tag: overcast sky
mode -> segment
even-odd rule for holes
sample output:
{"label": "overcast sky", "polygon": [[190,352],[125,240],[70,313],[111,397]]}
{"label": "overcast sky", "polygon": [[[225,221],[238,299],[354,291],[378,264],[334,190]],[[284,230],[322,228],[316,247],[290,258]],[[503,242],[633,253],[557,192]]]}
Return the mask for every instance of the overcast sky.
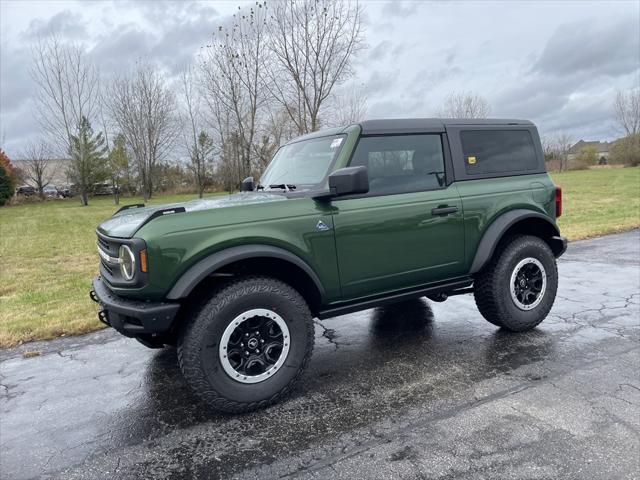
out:
{"label": "overcast sky", "polygon": [[[368,118],[435,116],[447,93],[454,91],[472,91],[485,97],[491,106],[491,116],[533,119],[543,134],[566,130],[574,139],[609,140],[619,136],[611,107],[616,89],[629,89],[640,84],[640,1],[497,1],[493,2],[471,1],[368,1],[364,0],[367,49],[356,60],[356,82],[367,91],[369,102]],[[0,135],[4,136],[3,146],[14,159],[28,142],[38,138],[39,130],[33,115],[34,86],[29,76],[30,45],[37,36],[54,30],[69,40],[84,43],[104,76],[129,68],[139,59],[160,62],[173,76],[208,42],[211,32],[239,6],[254,2],[232,1],[173,2],[124,0],[116,1],[42,1],[0,0]]]}

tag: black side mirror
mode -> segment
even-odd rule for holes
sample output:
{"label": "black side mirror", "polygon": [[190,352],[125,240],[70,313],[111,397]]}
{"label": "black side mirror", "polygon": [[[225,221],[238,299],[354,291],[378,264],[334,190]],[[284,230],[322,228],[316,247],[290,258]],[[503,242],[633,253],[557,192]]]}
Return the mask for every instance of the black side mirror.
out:
{"label": "black side mirror", "polygon": [[330,175],[328,179],[329,187],[332,196],[339,196],[353,194],[367,193],[369,190],[369,185],[367,168],[363,166],[359,166],[355,167],[348,167],[337,170]]}
{"label": "black side mirror", "polygon": [[240,187],[240,191],[243,192],[254,191],[255,187],[254,181],[253,177],[250,176],[245,178],[242,182]]}

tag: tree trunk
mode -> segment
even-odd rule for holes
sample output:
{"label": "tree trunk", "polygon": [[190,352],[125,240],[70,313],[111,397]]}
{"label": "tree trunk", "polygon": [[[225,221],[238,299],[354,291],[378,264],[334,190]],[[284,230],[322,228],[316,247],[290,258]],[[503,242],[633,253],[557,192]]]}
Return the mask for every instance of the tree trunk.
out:
{"label": "tree trunk", "polygon": [[311,132],[313,132],[317,131],[319,127],[318,122],[317,115],[318,117],[317,112],[313,112],[311,115]]}
{"label": "tree trunk", "polygon": [[114,202],[116,206],[119,205],[120,196],[119,195],[119,188],[117,184],[117,182],[114,178],[114,180],[112,180],[112,185],[114,198]]}
{"label": "tree trunk", "polygon": [[150,190],[151,192],[151,186],[149,181],[148,181],[144,183],[142,187],[143,193],[143,198],[146,203],[151,197]]}
{"label": "tree trunk", "polygon": [[80,193],[80,201],[82,206],[88,206],[88,198],[87,193],[85,189],[82,189]]}

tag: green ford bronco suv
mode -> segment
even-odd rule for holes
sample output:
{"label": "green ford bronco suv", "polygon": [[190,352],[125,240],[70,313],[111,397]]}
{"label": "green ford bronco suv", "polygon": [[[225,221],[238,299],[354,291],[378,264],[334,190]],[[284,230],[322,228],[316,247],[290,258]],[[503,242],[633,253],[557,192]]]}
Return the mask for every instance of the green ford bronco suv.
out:
{"label": "green ford bronco suv", "polygon": [[222,411],[243,412],[275,403],[292,389],[310,359],[314,342],[314,316],[321,319],[416,297],[442,301],[453,295],[473,293],[480,313],[493,325],[517,332],[534,328],[546,317],[554,301],[558,283],[556,258],[564,253],[567,243],[555,225],[562,208],[561,191],[547,175],[537,128],[529,121],[511,120],[398,119],[365,121],[359,124],[317,132],[294,139],[279,149],[258,183],[246,178],[238,194],[161,206],[134,205],[123,208],[97,228],[100,275],[93,282],[92,298],[101,304],[100,320],[151,348],[176,344],[180,366],[189,385],[209,404]]}

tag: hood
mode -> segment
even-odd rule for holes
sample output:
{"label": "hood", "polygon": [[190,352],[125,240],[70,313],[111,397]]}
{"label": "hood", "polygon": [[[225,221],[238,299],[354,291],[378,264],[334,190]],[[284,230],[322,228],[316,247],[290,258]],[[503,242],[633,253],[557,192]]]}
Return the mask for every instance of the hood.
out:
{"label": "hood", "polygon": [[116,213],[114,216],[99,225],[98,231],[105,235],[120,238],[131,238],[136,232],[153,214],[162,210],[168,210],[176,208],[184,208],[186,213],[211,209],[228,208],[236,206],[287,200],[284,195],[262,192],[247,192],[224,196],[220,196],[193,200],[186,202],[158,205],[141,208],[134,208]]}

